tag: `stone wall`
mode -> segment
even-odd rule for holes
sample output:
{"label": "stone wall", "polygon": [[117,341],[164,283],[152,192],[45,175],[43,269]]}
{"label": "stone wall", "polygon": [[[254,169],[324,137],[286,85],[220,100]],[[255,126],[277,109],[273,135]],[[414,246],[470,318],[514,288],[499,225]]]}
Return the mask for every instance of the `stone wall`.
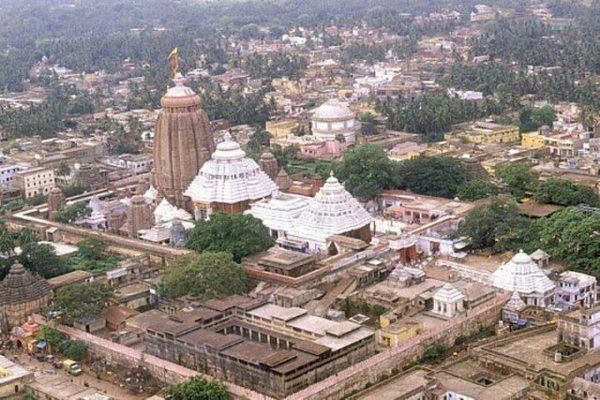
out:
{"label": "stone wall", "polygon": [[404,343],[400,346],[386,350],[337,374],[288,397],[287,400],[340,400],[391,375],[394,371],[399,371],[408,364],[421,358],[428,347],[437,344],[452,346],[456,338],[460,336],[467,336],[478,331],[481,326],[494,326],[500,317],[502,307],[508,299],[508,295],[502,294],[487,303],[468,311],[468,314],[440,324],[440,328],[416,337]]}

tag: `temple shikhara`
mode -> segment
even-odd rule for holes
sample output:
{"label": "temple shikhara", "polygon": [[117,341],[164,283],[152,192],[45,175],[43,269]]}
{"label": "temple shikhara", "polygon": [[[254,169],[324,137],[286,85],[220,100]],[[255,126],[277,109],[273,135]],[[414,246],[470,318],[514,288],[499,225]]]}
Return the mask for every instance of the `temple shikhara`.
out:
{"label": "temple shikhara", "polygon": [[209,121],[205,112],[201,108],[201,98],[184,84],[184,79],[179,73],[175,78],[175,86],[170,88],[161,100],[162,109],[157,119],[154,140],[154,184],[160,195],[179,208],[186,207],[186,201],[183,194],[204,163],[209,160],[211,154],[215,148]]}

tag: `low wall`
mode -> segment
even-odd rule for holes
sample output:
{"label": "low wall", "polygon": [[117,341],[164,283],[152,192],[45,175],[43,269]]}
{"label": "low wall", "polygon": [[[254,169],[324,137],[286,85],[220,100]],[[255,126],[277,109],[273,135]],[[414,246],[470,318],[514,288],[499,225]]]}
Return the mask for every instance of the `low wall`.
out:
{"label": "low wall", "polygon": [[[198,372],[148,354],[138,350],[100,338],[86,332],[62,325],[58,325],[54,327],[73,339],[80,340],[86,343],[90,355],[103,359],[113,365],[129,368],[145,367],[153,377],[166,384],[171,384],[179,382],[194,376],[201,376],[211,379],[215,379]],[[233,400],[273,400],[272,398],[237,385],[226,382],[222,382],[227,386]],[[39,316],[35,319],[40,323],[45,323]]]}

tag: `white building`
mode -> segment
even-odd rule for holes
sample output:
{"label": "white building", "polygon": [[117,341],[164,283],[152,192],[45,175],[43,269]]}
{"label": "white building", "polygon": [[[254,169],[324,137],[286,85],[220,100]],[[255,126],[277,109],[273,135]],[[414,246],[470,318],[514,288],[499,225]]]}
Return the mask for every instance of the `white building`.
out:
{"label": "white building", "polygon": [[513,292],[511,299],[505,304],[502,310],[502,320],[508,322],[516,323],[520,318],[520,312],[528,306],[523,302],[518,292]]}
{"label": "white building", "polygon": [[559,342],[564,342],[579,348],[590,350],[600,348],[600,308],[594,307],[595,308],[578,309],[565,314],[559,314],[557,324]]}
{"label": "white building", "polygon": [[187,189],[184,194],[190,197],[193,204],[194,215],[195,219],[207,219],[213,212],[236,213],[241,213],[248,209],[251,203],[269,197],[278,190],[277,186],[255,161],[248,157],[237,142],[232,139],[230,134],[226,134],[223,141],[217,145],[216,150],[212,155],[210,160],[205,163]]}
{"label": "white building", "polygon": [[521,251],[508,262],[502,265],[491,276],[493,286],[500,289],[511,292],[518,292],[523,300],[528,305],[534,305],[542,307],[547,307],[553,303],[555,290],[555,284],[550,280],[529,255]]}
{"label": "white building", "polygon": [[0,186],[9,186],[13,180],[15,174],[26,169],[26,167],[22,165],[16,164],[2,164],[0,167]]}
{"label": "white building", "polygon": [[333,141],[342,136],[347,144],[354,144],[356,141],[356,134],[360,127],[360,123],[355,120],[355,114],[349,109],[347,105],[336,99],[330,99],[314,111],[311,118],[312,134],[317,140],[324,141]]}
{"label": "white building", "polygon": [[370,242],[370,225],[372,218],[359,202],[351,196],[334,176],[330,176],[314,198],[277,193],[270,199],[254,203],[248,213],[260,219],[270,230],[273,236],[277,238],[277,242],[284,247],[304,251],[308,251],[317,253],[327,251],[336,253],[335,244],[329,239],[335,235],[342,235],[354,237]]}
{"label": "white building", "polygon": [[54,170],[41,167],[36,167],[15,173],[14,178],[15,186],[20,188],[25,198],[30,198],[39,195],[47,195],[55,185],[55,181]]}
{"label": "white building", "polygon": [[555,296],[555,304],[562,309],[568,309],[578,305],[586,307],[592,306],[597,301],[597,290],[596,292],[597,281],[595,277],[585,274],[573,271],[566,271],[561,274],[557,284]]}
{"label": "white building", "polygon": [[463,302],[465,297],[461,292],[449,283],[446,283],[443,287],[436,292],[433,297],[433,307],[432,312],[447,318],[453,318],[455,315],[464,311],[464,306]]}

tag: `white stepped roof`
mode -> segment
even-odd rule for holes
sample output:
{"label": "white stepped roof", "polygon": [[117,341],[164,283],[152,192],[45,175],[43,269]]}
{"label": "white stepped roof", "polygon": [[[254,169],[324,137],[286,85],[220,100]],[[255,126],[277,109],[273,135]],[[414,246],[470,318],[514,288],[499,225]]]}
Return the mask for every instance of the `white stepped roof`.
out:
{"label": "white stepped roof", "polygon": [[174,98],[192,96],[196,93],[190,88],[185,85],[185,78],[179,73],[177,73],[173,80],[175,82],[175,86],[169,88],[164,96]]}
{"label": "white stepped roof", "polygon": [[248,213],[259,219],[261,219],[265,225],[271,229],[276,230],[288,231],[295,222],[299,216],[310,204],[310,199],[303,196],[294,195],[275,192],[271,199],[265,199],[253,204],[251,209]]}
{"label": "white stepped roof", "polygon": [[258,200],[269,196],[277,190],[277,186],[255,161],[247,157],[240,145],[233,140],[230,135],[226,134],[223,142],[219,143],[210,160],[206,162],[185,192],[193,201],[208,203],[214,202],[232,204],[248,200]]}
{"label": "white stepped roof", "polygon": [[328,237],[332,235],[341,234],[358,229],[370,224],[372,220],[371,216],[351,194],[347,192],[337,179],[332,175],[327,180],[306,209],[300,214],[293,227],[291,233],[300,237],[314,240],[315,239],[323,241]]}
{"label": "white stepped roof", "polygon": [[433,299],[445,303],[454,303],[463,300],[465,296],[459,290],[449,283],[447,283],[434,294]]}
{"label": "white stepped roof", "polygon": [[495,287],[512,292],[516,291],[521,294],[538,293],[545,293],[555,289],[555,285],[544,273],[532,259],[532,258],[521,250],[518,254],[517,254],[508,262],[500,266],[492,275],[492,282]]}
{"label": "white stepped roof", "polygon": [[165,223],[172,221],[176,219],[187,221],[193,220],[193,216],[186,211],[175,206],[171,204],[165,199],[163,199],[154,211],[155,222],[158,224]]}
{"label": "white stepped roof", "polygon": [[504,308],[510,310],[516,311],[520,311],[527,307],[525,303],[521,298],[518,292],[514,291],[512,296],[510,300],[505,304]]}

